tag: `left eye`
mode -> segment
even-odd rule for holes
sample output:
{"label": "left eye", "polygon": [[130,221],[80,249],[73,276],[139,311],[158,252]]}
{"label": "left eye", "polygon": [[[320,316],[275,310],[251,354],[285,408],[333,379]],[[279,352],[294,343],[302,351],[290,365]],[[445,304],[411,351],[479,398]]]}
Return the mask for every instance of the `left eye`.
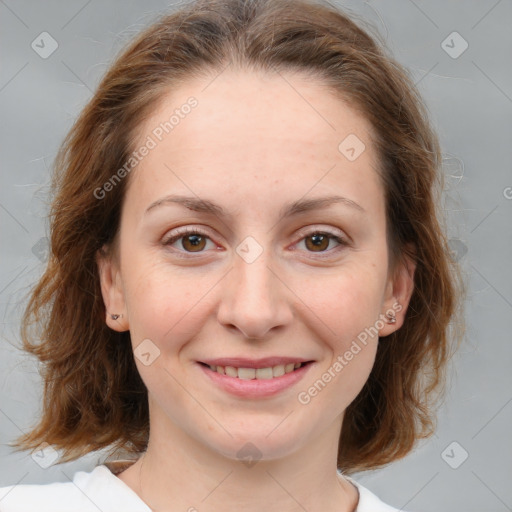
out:
{"label": "left eye", "polygon": [[[171,246],[176,242],[181,240],[181,249],[189,253],[202,253],[207,241],[213,242],[207,234],[197,228],[193,229],[184,228],[162,242],[166,246]],[[333,233],[322,231],[314,231],[303,236],[300,240],[300,242],[304,241],[307,249],[311,252],[331,252],[326,250],[333,239],[340,246],[346,246],[347,242],[341,237]]]}
{"label": "left eye", "polygon": [[[340,245],[347,245],[344,239],[332,233],[319,231],[316,231],[311,233],[304,236],[300,241],[304,241],[307,248],[312,250],[312,252],[326,252],[326,250],[332,240],[336,241]],[[308,239],[310,241],[308,244]]]}

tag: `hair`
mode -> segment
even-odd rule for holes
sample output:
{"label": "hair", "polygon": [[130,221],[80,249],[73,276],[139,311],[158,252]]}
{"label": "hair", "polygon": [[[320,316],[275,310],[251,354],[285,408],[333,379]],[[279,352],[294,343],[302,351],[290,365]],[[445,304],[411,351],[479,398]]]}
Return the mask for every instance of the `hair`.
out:
{"label": "hair", "polygon": [[215,76],[228,65],[247,71],[306,73],[362,114],[371,124],[385,199],[388,248],[393,269],[408,256],[416,263],[413,291],[402,327],[379,342],[374,366],[364,387],[345,411],[338,448],[338,468],[348,474],[381,466],[408,455],[418,439],[432,436],[436,426],[436,406],[444,395],[447,363],[459,345],[465,330],[460,310],[465,289],[460,269],[448,246],[443,218],[437,209],[444,183],[440,145],[429,120],[428,111],[408,71],[393,59],[383,42],[379,43],[350,16],[321,0],[197,0],[160,17],[141,33],[117,56],[64,140],[54,162],[50,216],[50,252],[45,272],[32,290],[20,325],[23,350],[39,358],[44,387],[43,409],[37,426],[11,443],[17,449],[35,450],[43,441],[63,451],[58,463],[72,461],[90,452],[109,447],[138,455],[147,448],[149,433],[148,393],[135,365],[129,332],[114,332],[107,325],[95,255],[103,246],[111,248],[117,237],[122,203],[128,179],[121,180],[99,200],[96,193],[129,159],[142,122],[150,116],[163,96],[193,77]]}

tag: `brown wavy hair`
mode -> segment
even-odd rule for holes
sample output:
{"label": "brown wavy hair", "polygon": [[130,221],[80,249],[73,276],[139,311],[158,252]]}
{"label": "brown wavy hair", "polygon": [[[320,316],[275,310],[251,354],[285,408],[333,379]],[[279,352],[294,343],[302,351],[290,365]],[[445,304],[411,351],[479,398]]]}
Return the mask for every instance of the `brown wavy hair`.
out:
{"label": "brown wavy hair", "polygon": [[406,254],[416,262],[413,291],[403,326],[379,343],[374,367],[363,389],[345,411],[338,452],[338,468],[347,474],[380,467],[410,453],[417,439],[429,437],[435,430],[436,406],[444,396],[447,363],[460,344],[464,330],[462,306],[465,287],[460,269],[450,251],[439,206],[444,183],[440,146],[419,93],[407,70],[393,59],[376,30],[362,28],[364,23],[321,0],[197,0],[162,16],[140,34],[118,55],[64,140],[55,160],[52,187],[50,254],[44,274],[31,293],[21,326],[22,349],[39,358],[44,386],[43,410],[38,425],[11,444],[15,449],[35,450],[43,441],[63,451],[58,463],[74,460],[103,447],[138,455],[146,449],[149,436],[149,414],[146,388],[137,371],[128,332],[118,333],[107,327],[95,255],[104,244],[115,242],[127,178],[121,180],[100,200],[95,194],[125,163],[133,151],[139,128],[164,95],[191,77],[215,76],[229,65],[246,70],[304,72],[349,103],[371,123],[380,166],[378,170],[385,192],[388,247],[393,270]]}

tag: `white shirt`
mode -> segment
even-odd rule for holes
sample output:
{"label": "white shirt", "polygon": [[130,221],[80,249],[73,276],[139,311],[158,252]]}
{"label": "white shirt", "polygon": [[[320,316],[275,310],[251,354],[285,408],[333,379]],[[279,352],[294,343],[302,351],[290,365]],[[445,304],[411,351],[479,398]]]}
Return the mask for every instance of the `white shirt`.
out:
{"label": "white shirt", "polygon": [[[131,488],[120,479],[105,465],[98,465],[91,472],[79,471],[75,473],[72,482],[60,482],[45,484],[19,484],[0,488],[0,512],[7,512],[118,512],[153,512]],[[385,504],[369,490],[349,477],[343,476],[356,486],[359,492],[359,501],[356,512],[399,512],[397,509]]]}

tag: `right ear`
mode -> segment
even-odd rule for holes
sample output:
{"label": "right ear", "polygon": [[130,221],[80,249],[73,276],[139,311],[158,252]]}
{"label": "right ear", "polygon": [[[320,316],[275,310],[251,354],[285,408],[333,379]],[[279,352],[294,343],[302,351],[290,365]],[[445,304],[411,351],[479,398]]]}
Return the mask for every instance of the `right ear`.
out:
{"label": "right ear", "polygon": [[[101,291],[106,310],[106,323],[112,329],[119,332],[123,332],[129,330],[129,320],[127,316],[124,287],[123,288],[121,275],[117,259],[110,249],[106,246],[104,246],[97,251],[95,256],[100,278]],[[112,315],[119,315],[117,319],[112,318]]]}

